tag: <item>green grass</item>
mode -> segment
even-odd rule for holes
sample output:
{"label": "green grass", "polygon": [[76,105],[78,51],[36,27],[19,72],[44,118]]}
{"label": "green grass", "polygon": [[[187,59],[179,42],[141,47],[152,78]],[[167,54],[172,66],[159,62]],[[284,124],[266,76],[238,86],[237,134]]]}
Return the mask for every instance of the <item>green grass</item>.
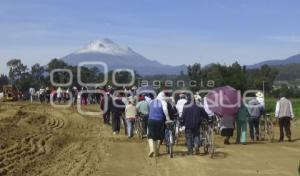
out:
{"label": "green grass", "polygon": [[[269,113],[274,114],[276,105],[276,101],[278,101],[274,98],[268,98],[265,100],[266,112]],[[291,99],[293,107],[294,113],[297,118],[300,118],[300,99]]]}

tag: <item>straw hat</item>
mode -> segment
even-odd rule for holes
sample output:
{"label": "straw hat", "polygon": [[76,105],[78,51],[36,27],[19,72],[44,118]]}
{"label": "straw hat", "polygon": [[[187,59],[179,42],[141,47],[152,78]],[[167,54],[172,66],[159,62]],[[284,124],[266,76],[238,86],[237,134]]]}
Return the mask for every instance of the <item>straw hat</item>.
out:
{"label": "straw hat", "polygon": [[256,97],[259,98],[264,98],[264,94],[260,91],[256,93]]}

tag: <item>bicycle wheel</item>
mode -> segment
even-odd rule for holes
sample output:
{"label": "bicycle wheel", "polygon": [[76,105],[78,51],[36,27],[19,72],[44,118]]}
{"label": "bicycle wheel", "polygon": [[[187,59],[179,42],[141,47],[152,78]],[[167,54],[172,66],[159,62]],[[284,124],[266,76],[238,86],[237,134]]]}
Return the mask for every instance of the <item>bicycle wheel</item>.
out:
{"label": "bicycle wheel", "polygon": [[173,158],[173,143],[174,143],[173,139],[173,135],[171,131],[170,130],[169,137],[169,154],[170,158]]}
{"label": "bicycle wheel", "polygon": [[203,144],[204,154],[208,154],[209,152],[209,141],[208,140],[209,136],[206,130],[204,134],[205,134],[205,136],[203,142]]}
{"label": "bicycle wheel", "polygon": [[259,126],[259,136],[260,140],[265,140],[266,134],[266,124],[265,120],[261,120],[263,121],[260,121]]}
{"label": "bicycle wheel", "polygon": [[144,131],[142,122],[140,119],[139,124],[139,135],[140,139],[144,139],[143,138]]}
{"label": "bicycle wheel", "polygon": [[177,146],[180,135],[179,132],[180,134],[179,129],[179,122],[177,121],[175,125],[175,143]]}
{"label": "bicycle wheel", "polygon": [[211,158],[213,158],[215,150],[214,139],[214,132],[212,128],[209,128],[209,132],[208,135],[209,133],[208,138],[209,144],[209,148],[208,152],[209,152]]}
{"label": "bicycle wheel", "polygon": [[268,120],[267,123],[267,131],[268,139],[270,142],[274,142],[274,137],[273,124],[271,120]]}
{"label": "bicycle wheel", "polygon": [[135,127],[136,133],[139,139],[142,139],[142,133],[140,125],[140,121],[141,122],[139,118],[138,117],[135,123]]}

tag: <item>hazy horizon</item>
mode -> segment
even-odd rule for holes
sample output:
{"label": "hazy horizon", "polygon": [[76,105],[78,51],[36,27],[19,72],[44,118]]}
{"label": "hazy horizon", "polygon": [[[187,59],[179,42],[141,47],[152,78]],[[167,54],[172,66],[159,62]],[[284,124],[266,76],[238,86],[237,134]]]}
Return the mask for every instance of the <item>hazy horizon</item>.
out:
{"label": "hazy horizon", "polygon": [[50,1],[27,0],[29,1],[3,0],[0,7],[0,20],[1,24],[0,33],[0,73],[7,73],[6,62],[13,58],[20,58],[26,65],[30,66],[37,62],[43,65],[47,64],[52,58],[65,56],[83,47],[92,41],[108,37],[123,47],[129,47],[149,59],[158,61],[163,64],[174,65],[190,64],[198,62],[204,65],[214,62],[224,63],[228,64],[237,61],[243,65],[251,65],[265,60],[276,59],[283,59],[300,53],[300,25],[298,21],[300,14],[299,7],[300,1],[293,0],[288,2],[270,1],[266,0],[242,1],[235,0],[225,1],[192,0],[188,3],[181,1],[160,1],[156,0],[150,1],[142,0],[120,1],[116,0],[108,1],[99,1],[93,0],[84,2],[67,0],[63,1],[54,0]]}

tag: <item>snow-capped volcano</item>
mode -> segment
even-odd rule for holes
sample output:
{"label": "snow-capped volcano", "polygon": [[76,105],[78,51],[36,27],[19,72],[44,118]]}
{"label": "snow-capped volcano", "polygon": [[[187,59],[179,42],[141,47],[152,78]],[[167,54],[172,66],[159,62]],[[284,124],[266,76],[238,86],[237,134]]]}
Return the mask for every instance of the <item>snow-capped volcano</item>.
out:
{"label": "snow-capped volcano", "polygon": [[95,52],[108,54],[117,55],[134,55],[135,53],[129,48],[123,48],[121,47],[117,44],[111,40],[106,38],[102,40],[97,40],[92,42],[85,47],[77,51],[76,53],[80,53]]}
{"label": "snow-capped volcano", "polygon": [[127,69],[131,69],[136,70],[139,74],[144,75],[163,74],[167,74],[171,75],[178,74],[182,71],[186,71],[186,66],[182,65],[183,66],[176,66],[164,65],[154,60],[150,60],[139,54],[133,50],[128,47],[122,47],[118,45],[118,44],[107,38],[102,40],[97,40],[92,42],[86,46],[60,59],[71,65],[77,65],[81,62],[92,61],[99,61],[103,62],[107,64],[109,70],[118,69],[118,68]]}

